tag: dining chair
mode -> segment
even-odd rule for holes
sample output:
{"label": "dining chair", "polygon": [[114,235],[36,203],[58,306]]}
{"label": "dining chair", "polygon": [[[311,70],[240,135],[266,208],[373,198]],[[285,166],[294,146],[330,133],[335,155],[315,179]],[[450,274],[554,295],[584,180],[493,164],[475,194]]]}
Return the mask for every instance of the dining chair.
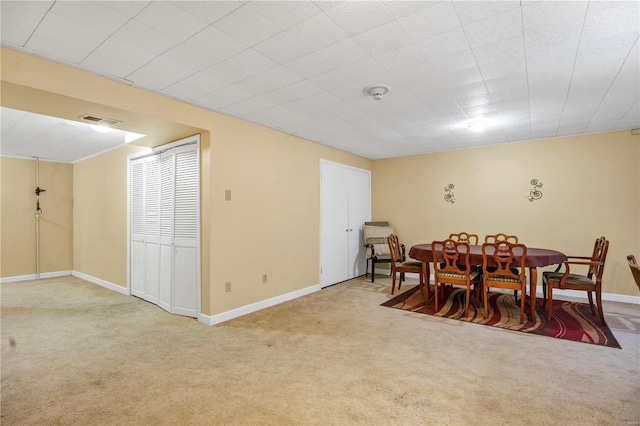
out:
{"label": "dining chair", "polygon": [[[375,265],[379,263],[391,263],[391,256],[388,248],[387,237],[395,232],[393,227],[386,221],[379,221],[377,222],[365,222],[363,228],[363,234],[365,246],[365,257],[366,261],[365,278],[368,274],[369,270],[369,266],[371,263],[371,282],[373,283],[375,279]],[[403,260],[404,262],[404,246],[402,246]]]}
{"label": "dining chair", "polygon": [[638,265],[637,261],[634,255],[628,255],[627,258],[629,265],[630,268],[634,278],[639,290],[640,290],[640,265]]}
{"label": "dining chair", "polygon": [[476,234],[472,234],[465,232],[461,232],[459,233],[453,233],[449,235],[449,239],[456,241],[468,242],[471,245],[478,245],[479,240],[479,236]]}
{"label": "dining chair", "polygon": [[447,239],[443,241],[432,241],[432,248],[434,271],[435,311],[439,312],[440,289],[439,291],[440,284],[448,284],[466,287],[466,298],[464,314],[466,318],[469,311],[471,286],[474,285],[474,292],[476,296],[476,301],[479,302],[478,287],[482,285],[479,272],[471,267],[470,262],[470,250],[469,243],[465,241],[456,241],[452,239]]}
{"label": "dining chair", "polygon": [[[512,243],[508,241],[497,241],[493,242],[485,242],[482,246],[482,257],[483,261],[482,270],[483,287],[486,289],[491,288],[495,288],[514,289],[514,300],[517,301],[517,291],[521,290],[520,307],[520,323],[524,323],[526,285],[525,268],[525,262],[527,249],[524,244]],[[486,319],[488,316],[488,289],[483,293],[484,315]],[[519,261],[515,256],[520,256]]]}
{"label": "dining chair", "polygon": [[[568,260],[564,261],[565,271],[560,273],[561,264],[555,272],[544,272],[542,281],[543,285],[543,294],[544,300],[547,305],[547,319],[550,320],[552,315],[553,295],[553,288],[565,290],[581,290],[587,292],[590,306],[592,314],[595,315],[592,293],[595,293],[597,306],[600,319],[602,325],[606,325],[603,313],[602,304],[602,277],[609,245],[609,241],[603,236],[596,239],[591,257],[585,256],[567,256]],[[588,271],[586,275],[571,273],[570,265],[588,266]]]}
{"label": "dining chair", "polygon": [[393,294],[395,289],[397,273],[400,274],[398,285],[398,290],[400,290],[401,284],[405,278],[404,273],[417,273],[419,276],[419,280],[420,286],[425,295],[425,304],[428,299],[428,284],[425,289],[422,262],[418,261],[404,261],[400,243],[396,234],[392,234],[388,236],[387,241],[390,254],[391,254],[392,284],[391,294]]}
{"label": "dining chair", "polygon": [[484,242],[487,243],[493,243],[501,241],[506,241],[517,244],[519,241],[517,236],[513,235],[508,235],[503,233],[500,233],[496,234],[489,234],[485,236]]}

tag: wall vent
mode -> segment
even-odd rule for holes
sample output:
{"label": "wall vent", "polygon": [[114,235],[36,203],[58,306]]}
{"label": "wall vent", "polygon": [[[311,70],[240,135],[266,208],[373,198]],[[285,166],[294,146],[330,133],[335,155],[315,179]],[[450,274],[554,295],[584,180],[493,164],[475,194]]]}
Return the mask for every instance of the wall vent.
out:
{"label": "wall vent", "polygon": [[121,121],[116,120],[112,119],[93,116],[93,115],[86,114],[81,116],[80,117],[80,118],[93,124],[98,124],[110,126],[113,126],[121,122]]}

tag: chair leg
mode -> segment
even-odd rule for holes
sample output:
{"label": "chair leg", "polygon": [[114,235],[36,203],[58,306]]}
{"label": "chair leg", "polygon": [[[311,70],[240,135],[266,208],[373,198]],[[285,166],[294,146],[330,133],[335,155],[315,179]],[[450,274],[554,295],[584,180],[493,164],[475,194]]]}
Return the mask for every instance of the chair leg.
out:
{"label": "chair leg", "polygon": [[[598,310],[598,311],[602,325],[605,326],[607,325],[603,314],[603,313],[601,291],[596,291],[596,299]],[[591,294],[591,292],[588,293]]]}
{"label": "chair leg", "polygon": [[396,273],[392,271],[392,285],[391,294],[393,295],[394,293],[396,281]]}
{"label": "chair leg", "polygon": [[398,290],[400,290],[402,282],[404,281],[404,276],[405,276],[404,272],[401,272],[400,275],[398,283]]}
{"label": "chair leg", "polygon": [[375,261],[372,257],[371,262],[371,283],[374,283],[375,273]]}
{"label": "chair leg", "polygon": [[590,308],[593,316],[594,315],[595,317],[595,312],[593,302],[592,292],[591,291],[587,291]]}
{"label": "chair leg", "polygon": [[482,292],[483,294],[484,313],[484,318],[487,319],[488,317],[488,291],[485,291],[484,288],[484,284]]}
{"label": "chair leg", "polygon": [[549,285],[547,291],[548,289],[547,300],[547,309],[548,311],[547,316],[547,320],[551,321],[552,311],[552,287],[553,286]]}
{"label": "chair leg", "polygon": [[439,283],[437,279],[437,278],[434,277],[434,290],[435,312],[438,312],[439,310]]}
{"label": "chair leg", "polygon": [[526,297],[525,296],[525,291],[524,286],[521,291],[522,297],[521,295],[520,310],[520,323],[521,325],[524,321],[525,301]]}
{"label": "chair leg", "polygon": [[368,272],[370,259],[368,257],[366,260],[365,275],[366,278],[368,276]]}
{"label": "chair leg", "polygon": [[464,313],[464,317],[467,317],[468,315],[470,303],[470,286],[471,285],[467,286],[466,295],[465,309]]}

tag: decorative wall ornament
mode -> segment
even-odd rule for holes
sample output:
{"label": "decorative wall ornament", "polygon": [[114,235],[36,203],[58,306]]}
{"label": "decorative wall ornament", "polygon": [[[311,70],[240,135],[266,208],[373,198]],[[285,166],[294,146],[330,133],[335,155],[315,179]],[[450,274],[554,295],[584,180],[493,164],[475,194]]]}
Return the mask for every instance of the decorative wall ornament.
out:
{"label": "decorative wall ornament", "polygon": [[444,196],[445,201],[453,204],[454,202],[455,204],[455,196],[452,191],[454,189],[454,185],[453,184],[449,184],[444,188],[446,192],[446,194]]}
{"label": "decorative wall ornament", "polygon": [[538,188],[541,188],[543,185],[543,183],[536,179],[532,179],[530,183],[534,186],[533,187],[530,191],[530,193],[528,197],[529,201],[532,202],[541,198],[543,194]]}

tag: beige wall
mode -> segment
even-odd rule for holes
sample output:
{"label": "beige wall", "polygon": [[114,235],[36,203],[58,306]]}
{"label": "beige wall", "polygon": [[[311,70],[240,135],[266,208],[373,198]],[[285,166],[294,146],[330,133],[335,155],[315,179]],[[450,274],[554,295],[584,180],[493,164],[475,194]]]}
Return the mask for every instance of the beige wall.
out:
{"label": "beige wall", "polygon": [[[483,235],[500,232],[515,234],[528,246],[556,249],[570,255],[590,255],[596,237],[604,235],[611,241],[605,272],[604,292],[637,296],[638,292],[628,268],[625,255],[640,252],[640,196],[638,189],[640,178],[640,137],[631,135],[629,131],[561,138],[375,161],[372,167],[372,208],[374,220],[388,220],[394,224],[401,240],[409,249],[411,245],[448,237],[449,233],[465,231]],[[543,182],[543,198],[533,202],[527,200],[533,177]],[[451,204],[444,201],[445,185],[453,183],[456,202]]]}
{"label": "beige wall", "polygon": [[[36,161],[2,157],[0,161],[0,205],[1,217],[0,222],[1,250],[0,278],[35,274],[37,270],[36,265],[36,198],[35,194],[36,182]],[[40,205],[42,212],[40,219],[40,273],[70,271],[72,267],[72,246],[73,170],[71,164],[67,164],[39,161],[39,186],[47,191],[40,194]]]}

